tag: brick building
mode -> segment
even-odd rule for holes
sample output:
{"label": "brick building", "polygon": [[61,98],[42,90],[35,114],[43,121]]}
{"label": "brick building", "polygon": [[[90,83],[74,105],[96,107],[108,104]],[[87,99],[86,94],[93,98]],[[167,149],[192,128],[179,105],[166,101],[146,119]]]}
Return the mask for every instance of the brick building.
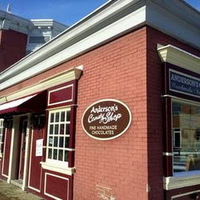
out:
{"label": "brick building", "polygon": [[0,72],[11,66],[13,64],[27,55],[32,52],[36,50],[51,39],[67,28],[67,26],[55,21],[51,19],[34,19],[30,20],[22,18],[11,13],[6,11],[0,10],[0,42],[1,40],[0,47]]}
{"label": "brick building", "polygon": [[46,44],[18,62],[0,74],[0,114],[1,118],[0,137],[2,141],[1,156],[1,178],[6,179],[8,183],[20,183],[23,190],[27,190],[48,199],[79,200],[97,199],[124,200],[143,200],[147,199],[156,200],[175,200],[198,199],[200,195],[200,146],[200,61],[200,14],[183,1],[144,0],[111,0]]}

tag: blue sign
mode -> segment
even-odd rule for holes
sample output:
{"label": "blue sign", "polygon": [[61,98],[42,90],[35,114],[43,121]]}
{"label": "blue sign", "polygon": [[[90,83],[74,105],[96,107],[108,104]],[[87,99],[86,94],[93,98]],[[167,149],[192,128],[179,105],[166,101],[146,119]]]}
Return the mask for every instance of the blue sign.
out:
{"label": "blue sign", "polygon": [[200,79],[195,77],[186,75],[175,71],[169,70],[169,90],[172,91],[188,95],[198,97],[196,98],[200,98]]}

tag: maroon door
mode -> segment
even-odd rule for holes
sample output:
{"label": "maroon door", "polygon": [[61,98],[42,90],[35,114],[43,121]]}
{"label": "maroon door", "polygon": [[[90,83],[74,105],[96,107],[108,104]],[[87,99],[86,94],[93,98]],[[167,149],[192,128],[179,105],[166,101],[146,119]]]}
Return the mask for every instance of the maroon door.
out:
{"label": "maroon door", "polygon": [[2,168],[3,172],[1,173],[5,176],[8,176],[9,171],[9,167],[10,151],[11,142],[12,134],[12,129],[10,128],[6,128],[4,140],[4,157],[3,157],[4,159]]}
{"label": "maroon door", "polygon": [[21,136],[20,141],[21,139],[20,146],[20,155],[19,170],[19,179],[22,179],[23,181],[24,171],[24,163],[25,157],[26,143],[26,139],[27,123],[27,118],[21,118],[20,121],[20,138]]}

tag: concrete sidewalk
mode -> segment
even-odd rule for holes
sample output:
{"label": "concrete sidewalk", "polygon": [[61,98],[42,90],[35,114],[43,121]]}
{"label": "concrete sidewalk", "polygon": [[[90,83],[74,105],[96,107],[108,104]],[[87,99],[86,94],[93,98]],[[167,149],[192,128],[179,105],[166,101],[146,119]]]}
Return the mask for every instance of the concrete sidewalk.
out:
{"label": "concrete sidewalk", "polygon": [[18,187],[14,185],[10,184],[9,185],[6,181],[0,180],[0,200],[42,200],[42,198],[34,195],[25,191],[23,191]]}

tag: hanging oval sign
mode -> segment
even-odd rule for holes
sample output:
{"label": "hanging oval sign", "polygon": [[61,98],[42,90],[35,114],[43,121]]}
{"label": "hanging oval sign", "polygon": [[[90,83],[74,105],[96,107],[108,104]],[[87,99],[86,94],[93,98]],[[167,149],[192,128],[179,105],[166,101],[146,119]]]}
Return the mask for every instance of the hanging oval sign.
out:
{"label": "hanging oval sign", "polygon": [[85,111],[82,117],[82,126],[87,135],[93,138],[93,139],[102,140],[109,140],[114,139],[122,135],[129,128],[131,121],[131,113],[127,105],[122,102],[118,100],[112,99],[105,99],[98,101],[89,106]]}

